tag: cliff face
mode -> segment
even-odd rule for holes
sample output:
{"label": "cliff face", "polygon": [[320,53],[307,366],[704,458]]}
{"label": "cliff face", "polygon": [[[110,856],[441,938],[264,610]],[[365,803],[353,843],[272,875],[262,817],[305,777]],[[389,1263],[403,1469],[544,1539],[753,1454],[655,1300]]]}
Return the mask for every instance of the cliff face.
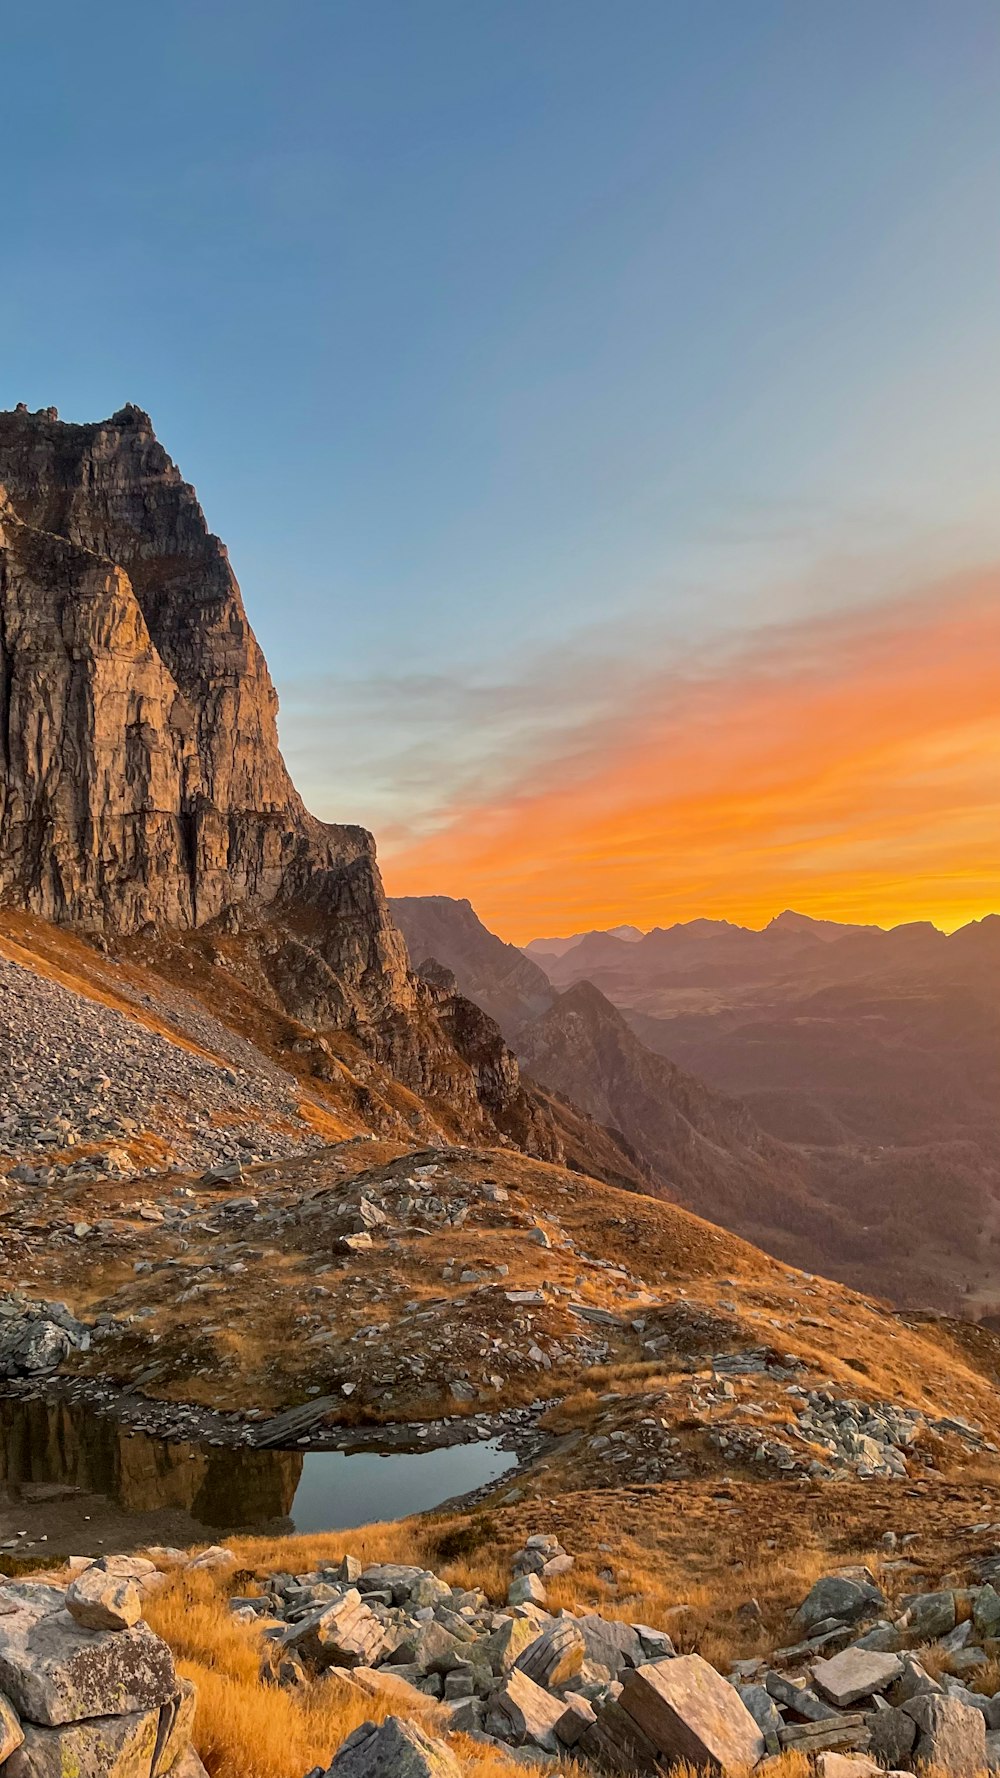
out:
{"label": "cliff face", "polygon": [[230,902],[274,899],[294,874],[371,858],[372,842],[360,829],[326,829],[306,816],[279,754],[276,726],[277,699],[222,543],[209,532],[196,497],[159,444],[146,414],[128,407],[105,423],[78,427],[21,412],[0,415],[0,484],[5,490],[3,563],[0,567],[0,759],[7,791],[0,829],[1,883],[43,916],[127,931],[149,919],[201,925]]}
{"label": "cliff face", "polygon": [[[281,759],[276,728],[277,698],[222,542],[209,532],[195,494],[157,441],[147,414],[128,406],[98,425],[65,425],[51,411],[0,413],[0,897],[49,920],[112,936],[126,936],[151,923],[188,929],[214,920],[267,926],[262,948],[268,975],[287,1008],[317,1026],[349,1029],[414,1092],[446,1102],[466,1132],[488,1137],[493,1127],[479,1049],[467,1059],[437,1017],[430,988],[410,973],[405,945],[388,912],[370,835],[361,828],[323,824],[306,812]],[[497,1035],[496,1076],[513,1065]]]}

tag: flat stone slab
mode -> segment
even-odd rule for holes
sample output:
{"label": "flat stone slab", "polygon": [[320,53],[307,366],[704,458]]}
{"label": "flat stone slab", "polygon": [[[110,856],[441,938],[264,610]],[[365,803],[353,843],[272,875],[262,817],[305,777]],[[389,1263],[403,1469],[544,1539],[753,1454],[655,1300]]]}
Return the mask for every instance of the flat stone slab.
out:
{"label": "flat stone slab", "polygon": [[619,1701],[622,1708],[636,1722],[661,1755],[674,1762],[685,1760],[698,1767],[724,1771],[737,1766],[754,1767],[766,1751],[762,1732],[734,1687],[698,1654],[689,1654],[659,1663],[640,1666],[627,1674]]}
{"label": "flat stone slab", "polygon": [[902,1661],[895,1654],[851,1647],[829,1658],[816,1661],[812,1668],[812,1676],[820,1691],[837,1707],[843,1709],[866,1697],[883,1692],[903,1671]]}
{"label": "flat stone slab", "polygon": [[52,1727],[93,1718],[157,1709],[178,1694],[178,1684],[171,1650],[143,1622],[120,1632],[93,1631],[78,1624],[64,1608],[63,1595],[53,1588],[39,1587],[33,1600],[26,1588],[4,1590],[5,1599],[16,1607],[0,1614],[0,1686],[22,1722]]}

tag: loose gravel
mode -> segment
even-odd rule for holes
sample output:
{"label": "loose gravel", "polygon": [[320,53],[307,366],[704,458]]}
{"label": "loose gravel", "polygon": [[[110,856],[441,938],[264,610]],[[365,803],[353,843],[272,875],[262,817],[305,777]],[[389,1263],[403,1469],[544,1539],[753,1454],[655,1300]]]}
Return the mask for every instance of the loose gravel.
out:
{"label": "loose gravel", "polygon": [[[148,1132],[163,1140],[172,1166],[193,1170],[231,1159],[281,1159],[319,1147],[323,1143],[299,1115],[297,1082],[211,1018],[184,1007],[184,1024],[191,1038],[226,1059],[216,1061],[197,1055],[122,1013],[0,957],[0,1162],[32,1160],[29,1170],[41,1184],[53,1175],[45,1152],[96,1144],[102,1151],[71,1166],[71,1172],[133,1173],[122,1144]],[[65,1159],[57,1165],[60,1176],[68,1170]]]}

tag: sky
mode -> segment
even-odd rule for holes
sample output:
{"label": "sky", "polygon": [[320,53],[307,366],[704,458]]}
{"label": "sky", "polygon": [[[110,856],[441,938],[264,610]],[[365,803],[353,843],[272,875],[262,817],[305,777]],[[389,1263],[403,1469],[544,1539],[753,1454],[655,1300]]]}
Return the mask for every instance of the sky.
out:
{"label": "sky", "polygon": [[513,940],[629,921],[644,927],[707,914],[759,925],[787,905],[834,918],[959,924],[1000,906],[1000,6],[991,0],[473,0],[173,1],[165,7],[43,0],[5,19],[0,399],[96,420],[130,400],[145,408],[227,544],[279,692],[285,759],[315,813],[373,828],[389,892],[467,895],[492,927]]}

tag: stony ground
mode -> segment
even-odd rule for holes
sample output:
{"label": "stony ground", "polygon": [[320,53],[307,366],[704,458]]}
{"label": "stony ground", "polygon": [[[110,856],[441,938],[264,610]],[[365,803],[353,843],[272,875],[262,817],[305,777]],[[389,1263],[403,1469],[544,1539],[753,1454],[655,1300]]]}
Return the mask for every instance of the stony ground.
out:
{"label": "stony ground", "polygon": [[[619,1770],[623,1746],[643,1757],[628,1770],[667,1770],[679,1755],[678,1720],[709,1750],[729,1747],[727,1769],[744,1769],[762,1755],[786,1757],[774,1772],[802,1776],[808,1758],[820,1778],[864,1778],[872,1754],[895,1770],[932,1769],[957,1775],[997,1769],[1000,1710],[1000,1521],[977,1517],[970,1487],[939,1492],[932,1516],[919,1489],[877,1483],[792,1491],[780,1519],[768,1524],[762,1485],[689,1490],[690,1518],[669,1508],[670,1489],[624,1492],[611,1515],[591,1493],[477,1517],[440,1516],[313,1538],[238,1541],[197,1553],[153,1547],[134,1567],[135,1599],[127,1591],[128,1560],[88,1569],[86,1559],[8,1590],[16,1611],[36,1593],[47,1609],[99,1609],[129,1619],[138,1606],[172,1649],[179,1675],[198,1689],[192,1739],[215,1778],[304,1778],[309,1770],[350,1778],[357,1747],[371,1742],[382,1778],[399,1770],[429,1778],[503,1778],[525,1762],[552,1775]],[[828,1763],[834,1751],[857,1765]]]}
{"label": "stony ground", "polygon": [[[281,1158],[319,1145],[321,1138],[300,1118],[297,1082],[205,1013],[199,1017],[193,1007],[175,1007],[179,1028],[173,1038],[0,955],[0,1047],[6,1064],[0,1087],[0,1160],[18,1163],[7,1170],[24,1183],[49,1186],[58,1178],[83,1179],[103,1174],[129,1178],[161,1172],[165,1162],[204,1168],[228,1158]],[[154,1158],[144,1166],[137,1165],[134,1148],[137,1137]]]}
{"label": "stony ground", "polygon": [[[518,1155],[461,1148],[400,1152],[398,1145],[353,1140],[214,1185],[178,1174],[148,1182],[128,1202],[113,1181],[63,1181],[43,1194],[16,1180],[0,1188],[0,1221],[9,1258],[0,1359],[61,1301],[88,1332],[64,1343],[62,1374],[140,1388],[152,1401],[236,1410],[250,1426],[299,1404],[305,1417],[286,1442],[332,1425],[474,1420],[549,1403],[538,1424],[553,1437],[546,1476],[562,1486],[651,1482],[710,1474],[765,1473],[776,1480],[937,1476],[973,1460],[995,1470],[1000,1416],[987,1353],[971,1363],[929,1324],[911,1327],[887,1309],[841,1287],[795,1271],[673,1207],[614,1191]],[[47,1368],[8,1359],[7,1371],[29,1379]]]}

